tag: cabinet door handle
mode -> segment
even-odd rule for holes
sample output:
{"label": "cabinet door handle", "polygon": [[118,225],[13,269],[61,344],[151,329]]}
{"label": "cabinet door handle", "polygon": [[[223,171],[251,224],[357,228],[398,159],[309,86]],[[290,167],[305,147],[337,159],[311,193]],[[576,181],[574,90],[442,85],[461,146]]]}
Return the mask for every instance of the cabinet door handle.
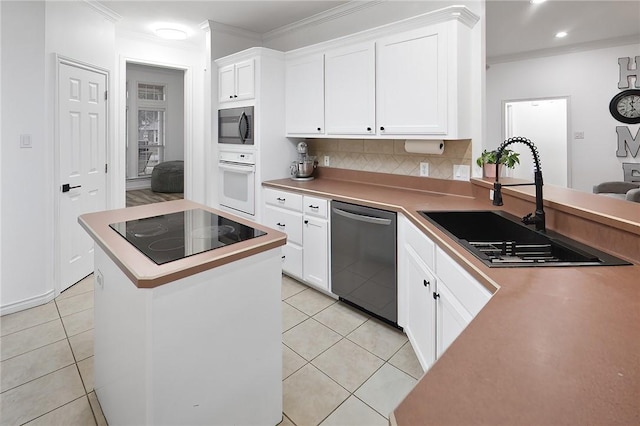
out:
{"label": "cabinet door handle", "polygon": [[319,206],[309,205],[309,208],[314,209],[319,209]]}
{"label": "cabinet door handle", "polygon": [[304,220],[304,224],[308,224],[310,222],[308,220]]}
{"label": "cabinet door handle", "polygon": [[382,131],[384,131],[385,130],[383,126],[381,126],[380,129]]}
{"label": "cabinet door handle", "polygon": [[285,260],[286,256],[284,255],[281,256],[282,260]]}
{"label": "cabinet door handle", "polygon": [[321,127],[319,127],[318,126],[317,131],[321,131]]}
{"label": "cabinet door handle", "polygon": [[232,99],[233,97],[233,95],[229,95],[229,98]]}
{"label": "cabinet door handle", "polygon": [[285,227],[285,224],[279,223],[279,221],[276,225],[280,227]]}
{"label": "cabinet door handle", "polygon": [[438,293],[434,292],[433,291],[433,296],[434,300],[438,299],[440,296]]}
{"label": "cabinet door handle", "polygon": [[239,96],[235,95],[232,97],[236,98]]}
{"label": "cabinet door handle", "polygon": [[287,199],[278,197],[277,200],[278,201],[283,202],[287,201],[285,200]]}
{"label": "cabinet door handle", "polygon": [[372,130],[371,127],[366,127],[368,128],[365,130],[370,131]]}
{"label": "cabinet door handle", "polygon": [[426,287],[430,285],[430,282],[426,280],[423,280],[423,283],[425,287]]}

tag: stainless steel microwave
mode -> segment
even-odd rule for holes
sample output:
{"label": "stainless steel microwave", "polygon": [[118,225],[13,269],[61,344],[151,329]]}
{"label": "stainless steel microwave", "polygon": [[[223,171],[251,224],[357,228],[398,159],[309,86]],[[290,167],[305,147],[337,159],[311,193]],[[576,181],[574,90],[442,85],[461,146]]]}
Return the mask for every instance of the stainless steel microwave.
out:
{"label": "stainless steel microwave", "polygon": [[247,107],[224,109],[218,110],[218,143],[223,144],[231,144],[254,145],[254,107]]}

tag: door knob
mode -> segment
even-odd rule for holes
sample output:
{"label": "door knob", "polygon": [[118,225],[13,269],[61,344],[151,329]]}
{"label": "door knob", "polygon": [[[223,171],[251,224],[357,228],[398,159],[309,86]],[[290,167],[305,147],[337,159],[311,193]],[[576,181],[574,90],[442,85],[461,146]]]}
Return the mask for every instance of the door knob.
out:
{"label": "door knob", "polygon": [[62,192],[65,193],[70,191],[70,189],[80,188],[82,186],[80,185],[74,186],[70,186],[70,184],[63,184],[62,187]]}

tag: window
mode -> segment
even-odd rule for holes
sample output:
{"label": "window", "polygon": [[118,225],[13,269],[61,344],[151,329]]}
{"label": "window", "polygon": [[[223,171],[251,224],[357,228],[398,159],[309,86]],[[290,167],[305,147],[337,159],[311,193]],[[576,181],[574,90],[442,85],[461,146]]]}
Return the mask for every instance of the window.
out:
{"label": "window", "polygon": [[165,125],[166,97],[165,95],[166,89],[164,85],[145,83],[138,83],[137,91],[138,95],[137,109],[138,115],[138,164],[137,177],[146,177],[150,176],[154,167],[164,160]]}
{"label": "window", "polygon": [[138,111],[138,177],[150,176],[154,166],[163,161],[164,137],[164,111],[139,108]]}
{"label": "window", "polygon": [[149,84],[143,83],[138,83],[138,99],[143,100],[161,101],[165,101],[165,87],[162,85]]}

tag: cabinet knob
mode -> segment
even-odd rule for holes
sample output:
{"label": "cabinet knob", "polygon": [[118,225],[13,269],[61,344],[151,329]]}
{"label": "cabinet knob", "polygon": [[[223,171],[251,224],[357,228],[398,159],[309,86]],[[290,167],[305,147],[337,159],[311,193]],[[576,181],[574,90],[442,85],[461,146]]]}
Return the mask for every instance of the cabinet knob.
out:
{"label": "cabinet knob", "polygon": [[279,221],[276,225],[280,227],[285,227],[285,224],[279,223]]}
{"label": "cabinet knob", "polygon": [[230,95],[229,98],[232,99],[233,97],[233,95]]}
{"label": "cabinet knob", "polygon": [[287,257],[284,255],[281,256],[282,260],[283,260]]}
{"label": "cabinet knob", "polygon": [[317,131],[321,131],[321,127],[319,127],[318,126]]}
{"label": "cabinet knob", "polygon": [[423,283],[425,287],[426,287],[430,285],[430,282],[426,280],[423,280]]}
{"label": "cabinet knob", "polygon": [[308,220],[304,220],[304,224],[308,224],[310,222]]}
{"label": "cabinet knob", "polygon": [[434,292],[433,291],[433,296],[434,300],[438,299],[440,296],[438,293]]}
{"label": "cabinet knob", "polygon": [[383,126],[381,126],[380,129],[382,131],[384,131],[385,130]]}
{"label": "cabinet knob", "polygon": [[236,98],[239,96],[235,95],[232,97]]}
{"label": "cabinet knob", "polygon": [[287,201],[285,200],[287,199],[278,197],[277,200],[278,201],[283,202]]}
{"label": "cabinet knob", "polygon": [[372,130],[371,127],[366,127],[368,128],[365,130],[370,131]]}

